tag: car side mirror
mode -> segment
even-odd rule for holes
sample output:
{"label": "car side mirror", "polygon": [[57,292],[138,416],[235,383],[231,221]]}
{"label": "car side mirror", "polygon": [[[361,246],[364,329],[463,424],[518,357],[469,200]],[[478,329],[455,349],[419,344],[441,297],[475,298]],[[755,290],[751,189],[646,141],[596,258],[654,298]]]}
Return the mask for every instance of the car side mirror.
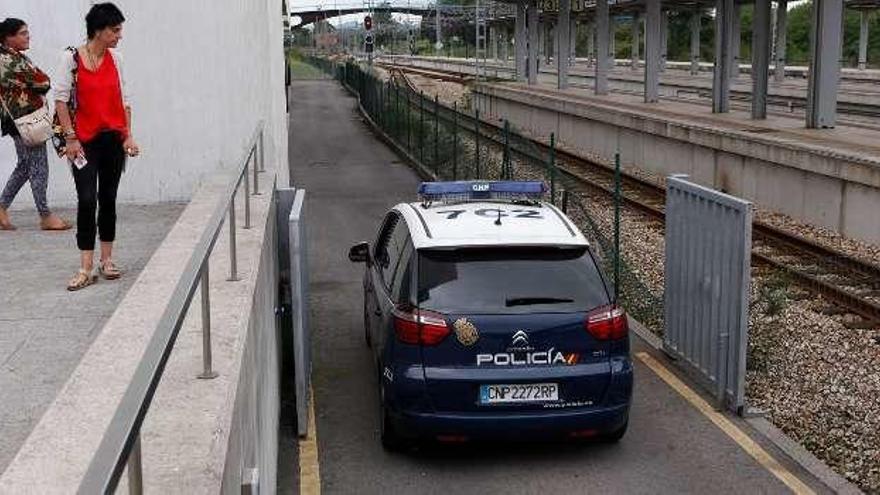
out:
{"label": "car side mirror", "polygon": [[350,248],[348,255],[349,260],[352,262],[369,262],[369,244],[366,242],[359,242]]}

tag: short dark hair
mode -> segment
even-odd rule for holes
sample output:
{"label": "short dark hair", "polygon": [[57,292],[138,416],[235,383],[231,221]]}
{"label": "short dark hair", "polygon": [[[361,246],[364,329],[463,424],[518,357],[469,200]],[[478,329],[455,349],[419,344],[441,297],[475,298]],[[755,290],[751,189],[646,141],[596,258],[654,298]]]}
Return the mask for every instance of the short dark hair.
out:
{"label": "short dark hair", "polygon": [[5,43],[8,37],[15,36],[22,27],[27,25],[23,20],[15,18],[7,18],[0,23],[0,43]]}
{"label": "short dark hair", "polygon": [[92,39],[97,32],[109,27],[120,25],[126,20],[120,9],[111,2],[106,2],[93,5],[85,17],[88,38]]}

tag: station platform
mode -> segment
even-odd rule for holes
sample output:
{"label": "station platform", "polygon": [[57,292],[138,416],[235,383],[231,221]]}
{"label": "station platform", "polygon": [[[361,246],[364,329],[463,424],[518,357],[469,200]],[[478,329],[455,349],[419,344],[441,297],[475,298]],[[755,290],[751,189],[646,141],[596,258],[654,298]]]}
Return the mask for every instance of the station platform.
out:
{"label": "station platform", "polygon": [[713,114],[708,106],[679,100],[663,100],[654,104],[645,104],[639,95],[613,93],[598,97],[576,87],[561,91],[547,83],[531,86],[519,83],[478,84],[472,91],[476,104],[487,118],[504,119],[534,136],[548,139],[552,132],[561,145],[584,156],[611,163],[616,152],[620,153],[622,162],[659,175],[687,174],[702,184],[753,201],[766,210],[786,214],[801,222],[829,229],[844,236],[875,244],[880,243],[880,220],[874,214],[880,207],[880,130],[843,124],[833,129],[806,129],[800,119],[770,114],[766,120],[752,120],[746,111],[734,110],[726,114]]}
{"label": "station platform", "polygon": [[[0,286],[0,397],[0,474],[4,471],[70,376],[91,344],[131,287],[184,208],[184,204],[166,204],[146,206],[121,204],[118,208],[118,237],[113,256],[125,273],[118,281],[100,281],[95,285],[76,292],[68,292],[65,286],[78,267],[79,255],[74,238],[75,228],[61,232],[41,232],[36,225],[37,213],[30,210],[12,210],[11,215],[18,227],[18,231],[0,231],[0,264],[4,272]],[[62,217],[75,220],[75,209],[55,209]]]}
{"label": "station platform", "polygon": [[479,445],[390,455],[380,447],[376,369],[363,339],[363,266],[347,262],[347,249],[357,241],[373,239],[382,216],[394,204],[414,198],[420,178],[373,134],[357,113],[357,102],[334,81],[297,81],[291,88],[291,146],[298,152],[291,155],[291,176],[296,186],[307,189],[310,211],[309,234],[313,384],[317,443],[299,451],[299,459],[282,455],[278,464],[289,470],[296,462],[303,477],[281,475],[280,492],[324,493],[532,493],[601,491],[615,493],[829,493],[833,491],[812,470],[808,471],[745,421],[701,407],[700,396],[645,339],[633,335],[636,385],[629,432],[619,444],[578,446],[553,444]]}

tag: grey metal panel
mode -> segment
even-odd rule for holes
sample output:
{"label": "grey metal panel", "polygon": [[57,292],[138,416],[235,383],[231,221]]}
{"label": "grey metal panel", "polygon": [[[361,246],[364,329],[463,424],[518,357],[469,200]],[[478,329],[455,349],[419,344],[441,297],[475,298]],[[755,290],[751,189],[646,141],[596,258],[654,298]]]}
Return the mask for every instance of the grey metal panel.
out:
{"label": "grey metal panel", "polygon": [[305,213],[305,191],[299,188],[296,192],[288,219],[291,284],[291,303],[294,335],[293,335],[297,417],[298,434],[302,437],[306,436],[310,419],[308,415],[310,398],[311,359],[310,353],[311,343],[308,316],[308,294],[309,282],[307,256],[307,245]]}
{"label": "grey metal panel", "polygon": [[718,402],[736,411],[742,411],[745,405],[744,392],[750,273],[751,227],[752,216],[751,203],[687,181],[684,176],[672,176],[667,180],[665,270],[665,319],[664,348],[702,385],[714,394]]}

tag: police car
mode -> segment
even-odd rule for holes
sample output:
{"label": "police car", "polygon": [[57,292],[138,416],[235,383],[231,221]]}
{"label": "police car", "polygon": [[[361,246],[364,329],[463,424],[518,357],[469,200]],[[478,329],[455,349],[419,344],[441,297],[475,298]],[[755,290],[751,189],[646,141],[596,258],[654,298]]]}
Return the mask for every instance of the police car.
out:
{"label": "police car", "polygon": [[626,315],[613,302],[605,279],[584,236],[567,216],[554,206],[540,200],[546,191],[543,182],[490,182],[428,182],[419,186],[420,202],[398,204],[386,214],[374,243],[361,242],[350,249],[349,260],[366,264],[364,280],[364,322],[366,342],[372,349],[377,371],[382,444],[390,450],[420,441],[462,442],[491,438],[530,439],[590,438],[617,441],[627,429],[633,379]]}

